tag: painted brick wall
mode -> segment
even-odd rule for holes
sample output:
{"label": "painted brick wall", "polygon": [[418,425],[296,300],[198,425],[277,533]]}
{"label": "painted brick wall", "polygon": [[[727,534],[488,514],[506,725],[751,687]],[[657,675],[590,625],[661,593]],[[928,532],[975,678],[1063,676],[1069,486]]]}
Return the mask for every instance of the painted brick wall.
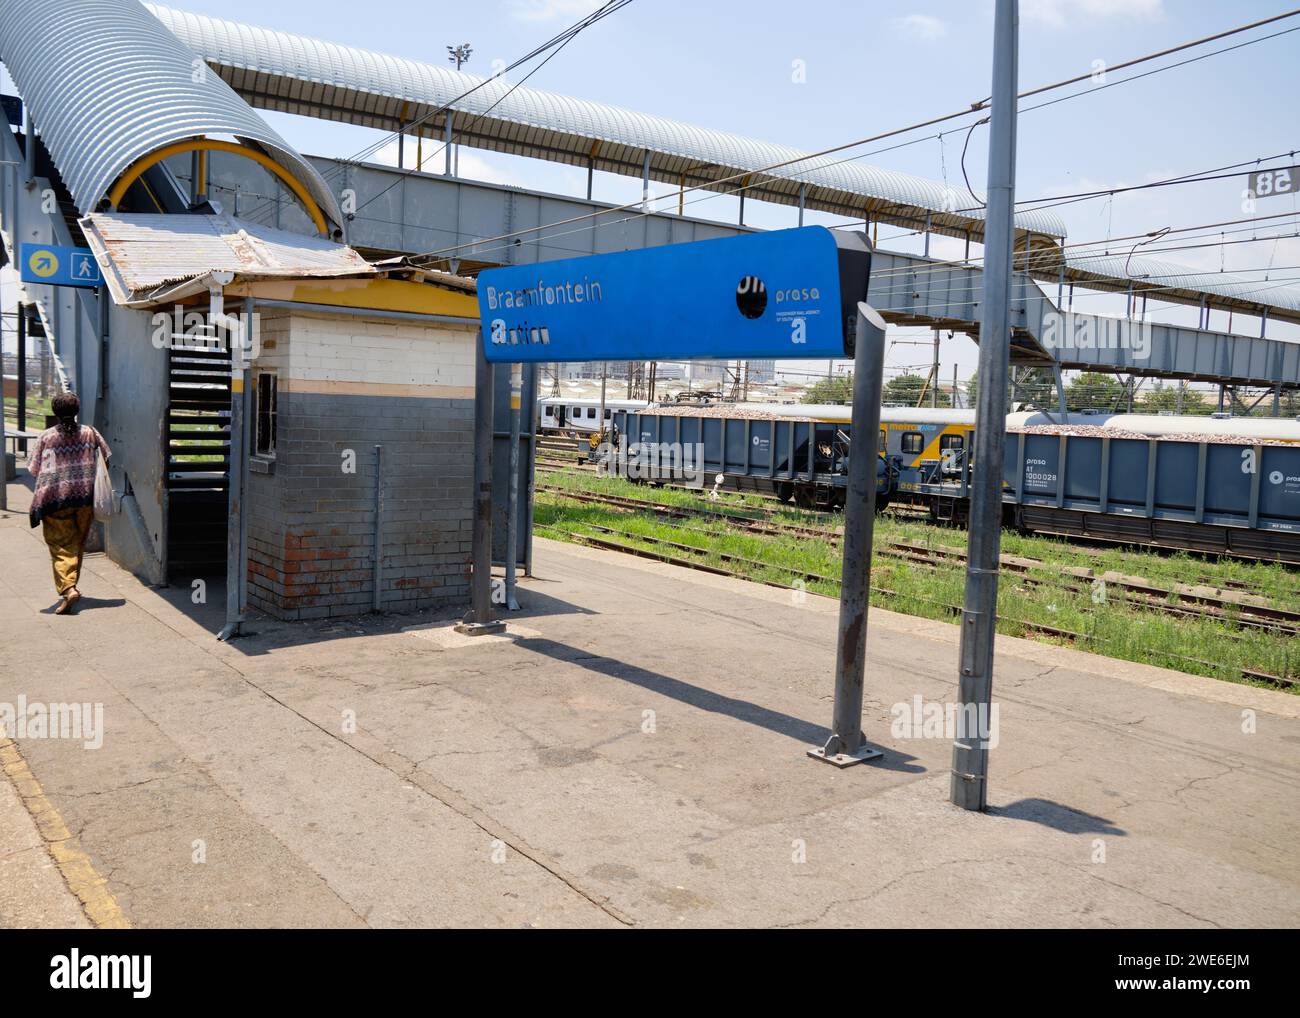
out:
{"label": "painted brick wall", "polygon": [[366,612],[372,607],[375,528],[376,445],[383,446],[382,566],[381,607],[389,611],[467,603],[471,525],[474,331],[345,317],[295,315],[261,321],[262,350],[253,370],[277,369],[280,387],[277,450],[273,473],[249,475],[250,602],[280,618],[316,618]]}

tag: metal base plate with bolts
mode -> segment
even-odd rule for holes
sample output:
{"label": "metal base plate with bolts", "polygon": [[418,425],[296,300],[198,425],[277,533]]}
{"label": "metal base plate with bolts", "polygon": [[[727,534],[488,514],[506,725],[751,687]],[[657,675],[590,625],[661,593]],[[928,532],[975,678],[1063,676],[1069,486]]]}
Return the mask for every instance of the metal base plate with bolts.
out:
{"label": "metal base plate with bolts", "polygon": [[506,632],[506,623],[502,620],[494,620],[482,623],[463,621],[455,625],[454,631],[463,635],[476,636],[500,634]]}
{"label": "metal base plate with bolts", "polygon": [[852,752],[842,752],[839,736],[832,735],[824,746],[807,749],[807,756],[825,762],[842,769],[883,757],[883,751],[863,741],[857,750]]}

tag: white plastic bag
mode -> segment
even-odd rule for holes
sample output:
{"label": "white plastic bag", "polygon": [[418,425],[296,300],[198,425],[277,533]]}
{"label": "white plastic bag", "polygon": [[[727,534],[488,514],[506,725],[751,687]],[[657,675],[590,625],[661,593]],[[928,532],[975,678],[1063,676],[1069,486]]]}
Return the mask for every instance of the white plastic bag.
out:
{"label": "white plastic bag", "polygon": [[94,517],[101,522],[107,522],[118,510],[118,504],[112,486],[107,464],[102,451],[96,451],[97,462],[94,486]]}

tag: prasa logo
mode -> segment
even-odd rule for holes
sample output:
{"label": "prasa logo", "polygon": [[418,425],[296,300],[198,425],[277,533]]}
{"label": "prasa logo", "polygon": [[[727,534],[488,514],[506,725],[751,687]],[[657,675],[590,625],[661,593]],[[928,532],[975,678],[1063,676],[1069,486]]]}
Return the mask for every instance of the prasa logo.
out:
{"label": "prasa logo", "polygon": [[775,291],[774,299],[777,304],[795,301],[815,301],[820,299],[820,293],[818,287],[807,287],[803,288],[791,288]]}

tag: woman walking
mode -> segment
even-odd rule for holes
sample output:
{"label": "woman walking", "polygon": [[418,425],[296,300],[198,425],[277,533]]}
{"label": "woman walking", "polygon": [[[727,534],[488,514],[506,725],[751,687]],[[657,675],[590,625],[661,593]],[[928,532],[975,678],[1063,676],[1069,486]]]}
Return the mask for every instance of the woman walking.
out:
{"label": "woman walking", "polygon": [[77,588],[85,545],[94,516],[94,492],[98,455],[101,451],[106,461],[111,457],[111,450],[94,427],[78,425],[79,399],[74,393],[64,392],[53,397],[52,408],[57,424],[43,432],[30,453],[28,467],[36,481],[30,516],[31,527],[42,524],[44,537],[51,554],[55,586],[61,599],[55,614],[66,614],[81,596]]}

